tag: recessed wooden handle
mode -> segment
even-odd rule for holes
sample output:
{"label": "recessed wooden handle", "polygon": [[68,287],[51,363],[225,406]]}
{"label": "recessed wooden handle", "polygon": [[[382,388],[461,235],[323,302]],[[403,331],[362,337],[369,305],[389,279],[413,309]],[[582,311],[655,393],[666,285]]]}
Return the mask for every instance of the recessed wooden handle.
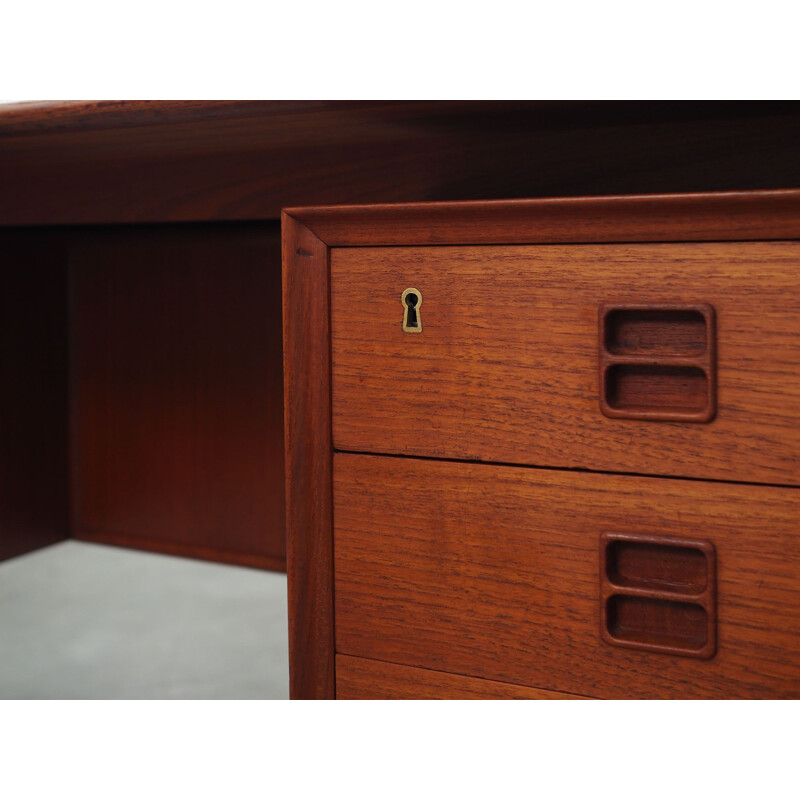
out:
{"label": "recessed wooden handle", "polygon": [[611,645],[705,659],[712,657],[716,650],[716,556],[713,544],[707,541],[631,534],[603,533],[600,539],[600,565],[601,636]]}
{"label": "recessed wooden handle", "polygon": [[674,304],[607,304],[600,305],[599,327],[600,408],[607,417],[617,418],[708,423],[716,414],[715,314],[713,307],[704,303],[678,305]]}

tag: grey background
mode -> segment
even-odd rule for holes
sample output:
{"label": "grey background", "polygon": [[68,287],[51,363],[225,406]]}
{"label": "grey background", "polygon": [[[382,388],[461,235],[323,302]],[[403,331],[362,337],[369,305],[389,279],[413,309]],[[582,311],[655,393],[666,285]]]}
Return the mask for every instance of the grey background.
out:
{"label": "grey background", "polygon": [[67,541],[0,564],[0,699],[288,699],[288,633],[286,575],[73,541]]}

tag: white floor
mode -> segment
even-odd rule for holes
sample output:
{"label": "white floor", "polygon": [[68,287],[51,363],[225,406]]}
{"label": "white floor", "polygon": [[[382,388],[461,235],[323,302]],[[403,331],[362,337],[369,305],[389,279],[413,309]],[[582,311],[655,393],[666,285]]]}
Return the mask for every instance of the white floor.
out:
{"label": "white floor", "polygon": [[288,637],[285,575],[78,542],[68,541],[0,564],[0,699],[288,699]]}

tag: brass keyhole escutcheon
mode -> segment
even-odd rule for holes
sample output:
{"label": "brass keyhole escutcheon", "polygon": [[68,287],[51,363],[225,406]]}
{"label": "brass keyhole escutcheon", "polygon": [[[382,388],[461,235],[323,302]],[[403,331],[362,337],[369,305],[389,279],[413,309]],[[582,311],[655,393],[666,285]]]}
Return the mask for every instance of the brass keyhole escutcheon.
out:
{"label": "brass keyhole escutcheon", "polygon": [[422,332],[422,328],[420,310],[422,303],[422,297],[420,291],[414,288],[408,288],[401,294],[401,301],[404,309],[403,324],[403,332]]}

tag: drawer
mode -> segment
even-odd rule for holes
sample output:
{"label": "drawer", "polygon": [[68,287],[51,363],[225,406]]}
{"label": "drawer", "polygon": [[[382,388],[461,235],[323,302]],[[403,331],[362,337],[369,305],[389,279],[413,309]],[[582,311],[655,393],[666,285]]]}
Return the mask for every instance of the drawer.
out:
{"label": "drawer", "polygon": [[[800,482],[800,242],[699,242],[695,243],[331,248],[330,254],[333,441],[340,450],[792,485]],[[410,313],[419,317],[421,333],[404,331],[401,296],[408,287],[418,291],[422,303]]]}
{"label": "drawer", "polygon": [[340,655],[336,659],[336,699],[569,699],[585,699],[578,696],[441,672]]}
{"label": "drawer", "polygon": [[793,489],[338,453],[333,464],[335,648],[339,655],[571,694],[610,698],[783,698],[800,696],[800,495]]}

